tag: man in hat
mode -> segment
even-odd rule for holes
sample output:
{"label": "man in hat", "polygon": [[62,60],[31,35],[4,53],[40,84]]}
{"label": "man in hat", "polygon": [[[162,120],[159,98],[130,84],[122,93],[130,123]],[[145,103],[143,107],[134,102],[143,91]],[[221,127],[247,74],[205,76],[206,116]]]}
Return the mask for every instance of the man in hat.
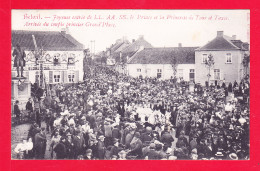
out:
{"label": "man in hat", "polygon": [[174,139],[173,137],[168,130],[165,130],[162,135],[161,138],[162,143],[165,144],[167,144],[170,148],[172,145],[172,141],[173,143]]}
{"label": "man in hat", "polygon": [[73,142],[72,135],[69,131],[66,135],[65,145],[66,147],[66,155],[68,159],[73,159],[75,156],[75,150]]}
{"label": "man in hat", "polygon": [[29,117],[28,115],[29,119],[32,119],[31,116],[33,112],[33,107],[32,100],[33,99],[29,98],[27,103],[26,104],[26,110],[28,111]]}
{"label": "man in hat", "polygon": [[121,150],[118,154],[119,156],[118,160],[126,160],[126,156],[127,154],[125,150]]}
{"label": "man in hat", "polygon": [[130,150],[129,155],[138,156],[136,157],[140,159],[142,156],[142,150],[143,144],[141,140],[140,139],[141,136],[139,132],[135,132],[134,136],[130,144],[130,148],[131,152]]}
{"label": "man in hat", "polygon": [[85,139],[84,139],[82,134],[80,130],[78,129],[76,129],[75,132],[76,135],[73,137],[73,141],[72,141],[74,145],[75,151],[75,157],[76,159],[78,155],[82,155],[85,147],[86,147],[85,143]]}
{"label": "man in hat", "polygon": [[56,154],[57,159],[65,159],[67,157],[67,153],[66,153],[67,151],[65,143],[66,139],[65,137],[61,137],[59,142],[54,149],[54,150]]}
{"label": "man in hat", "polygon": [[118,156],[119,148],[119,143],[118,139],[113,139],[113,146],[110,151],[110,154],[111,158],[113,155]]}
{"label": "man in hat", "polygon": [[21,121],[20,122],[21,118],[20,120],[21,112],[19,108],[19,102],[17,99],[14,106],[14,113],[16,117],[16,118],[18,125]]}
{"label": "man in hat", "polygon": [[[26,55],[24,51],[25,50],[22,50],[19,44],[17,44],[12,54],[13,57],[14,55],[14,67],[18,68],[17,69],[17,77],[21,77],[19,76],[23,77],[23,67],[25,66],[25,62],[24,57],[25,59]],[[21,66],[21,76],[19,70],[19,69]]]}
{"label": "man in hat", "polygon": [[159,155],[155,150],[156,146],[153,142],[152,144],[151,142],[149,150],[147,154],[144,156],[148,156],[149,161],[150,160],[154,160],[159,159]]}
{"label": "man in hat", "polygon": [[45,132],[45,128],[38,128],[39,134],[38,132],[35,136],[35,151],[36,159],[44,159],[44,157],[46,149],[46,144],[47,140]]}
{"label": "man in hat", "polygon": [[105,151],[106,147],[105,149],[104,139],[105,139],[104,135],[100,135],[98,139],[97,147],[98,151],[98,158],[100,159],[104,159]]}
{"label": "man in hat", "polygon": [[91,149],[87,149],[86,152],[85,156],[84,154],[84,159],[87,160],[92,160],[93,159],[92,150]]}
{"label": "man in hat", "polygon": [[113,145],[112,139],[113,141],[112,134],[112,126],[110,122],[112,120],[108,118],[106,118],[104,122],[104,129],[105,141],[105,145],[106,147],[112,145]]}

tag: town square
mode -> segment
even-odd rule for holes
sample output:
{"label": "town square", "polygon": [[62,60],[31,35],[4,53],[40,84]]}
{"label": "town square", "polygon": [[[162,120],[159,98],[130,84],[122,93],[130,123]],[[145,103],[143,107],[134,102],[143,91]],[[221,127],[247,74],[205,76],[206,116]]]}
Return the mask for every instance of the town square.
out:
{"label": "town square", "polygon": [[[250,160],[249,126],[250,118],[250,41],[245,39],[239,31],[230,34],[233,29],[226,31],[220,24],[210,31],[193,34],[187,41],[194,40],[194,44],[183,43],[182,39],[167,36],[171,32],[163,33],[164,39],[157,42],[169,42],[175,38],[177,43],[166,46],[159,46],[152,41],[153,34],[149,35],[145,31],[129,28],[129,35],[110,32],[115,35],[116,39],[110,40],[105,38],[105,31],[95,35],[98,39],[91,39],[88,45],[68,27],[59,28],[55,30],[12,29],[12,92],[11,99],[12,105],[11,152],[13,160],[153,160]],[[107,44],[101,49],[96,50],[100,43],[99,39]],[[202,35],[207,35],[204,41],[196,41]],[[136,15],[145,18],[153,18],[148,14]],[[120,24],[116,23],[108,29],[115,29]],[[28,17],[36,16],[43,17],[44,15],[28,14]],[[222,12],[215,20],[227,20],[221,18]],[[135,36],[130,36],[131,29],[135,31]],[[188,37],[180,32],[177,37]],[[193,27],[200,29],[200,23]],[[175,18],[171,13],[170,18]],[[247,36],[247,31],[242,33]],[[167,28],[165,32],[171,29]]]}

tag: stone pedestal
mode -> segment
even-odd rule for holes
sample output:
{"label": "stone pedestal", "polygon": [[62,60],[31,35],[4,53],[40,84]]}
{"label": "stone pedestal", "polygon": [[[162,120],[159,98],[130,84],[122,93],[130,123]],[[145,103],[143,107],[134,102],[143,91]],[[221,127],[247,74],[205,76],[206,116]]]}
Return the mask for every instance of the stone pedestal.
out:
{"label": "stone pedestal", "polygon": [[20,110],[24,110],[27,102],[28,100],[31,96],[31,84],[29,80],[25,78],[12,78],[11,90],[12,110],[13,112],[13,107],[15,103],[16,100],[19,100],[19,106]]}

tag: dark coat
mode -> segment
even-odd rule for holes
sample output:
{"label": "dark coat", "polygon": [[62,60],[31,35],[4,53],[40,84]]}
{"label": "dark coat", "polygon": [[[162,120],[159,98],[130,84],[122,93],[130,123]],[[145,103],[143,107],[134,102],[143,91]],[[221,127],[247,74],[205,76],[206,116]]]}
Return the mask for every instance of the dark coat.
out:
{"label": "dark coat", "polygon": [[100,159],[104,159],[105,153],[105,146],[104,142],[100,141],[97,143],[98,154],[98,158]]}
{"label": "dark coat", "polygon": [[73,143],[68,141],[67,139],[65,143],[66,149],[66,157],[70,159],[73,159],[75,154],[74,155],[75,151],[74,144]]}
{"label": "dark coat", "polygon": [[56,153],[57,159],[65,159],[67,155],[66,147],[64,143],[63,142],[59,142],[54,149],[55,153]]}
{"label": "dark coat", "polygon": [[16,116],[20,116],[20,110],[18,105],[16,105],[18,104],[14,105],[14,113]]}
{"label": "dark coat", "polygon": [[158,151],[157,153],[154,149],[150,149],[150,150],[147,155],[149,160],[154,160],[159,159],[159,156]]}
{"label": "dark coat", "polygon": [[26,104],[26,110],[33,111],[33,107],[31,102],[29,100]]}
{"label": "dark coat", "polygon": [[174,141],[174,139],[170,133],[169,132],[165,132],[162,136],[161,139],[162,143],[164,143],[170,146],[171,146],[173,141]]}
{"label": "dark coat", "polygon": [[80,135],[80,139],[76,136],[73,137],[73,142],[75,149],[75,154],[76,156],[84,153],[84,148],[83,147],[85,144],[85,140],[82,135],[81,137]]}

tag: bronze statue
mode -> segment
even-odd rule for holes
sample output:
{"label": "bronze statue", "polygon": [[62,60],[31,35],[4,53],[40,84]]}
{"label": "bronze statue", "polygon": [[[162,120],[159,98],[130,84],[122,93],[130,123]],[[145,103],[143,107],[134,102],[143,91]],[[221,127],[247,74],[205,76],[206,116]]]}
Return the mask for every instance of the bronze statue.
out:
{"label": "bronze statue", "polygon": [[20,77],[19,69],[21,66],[21,77],[25,77],[23,75],[23,68],[25,65],[25,60],[24,60],[26,56],[25,52],[22,50],[19,44],[17,44],[15,49],[14,50],[12,54],[15,58],[14,59],[14,67],[18,68],[17,69],[17,77]]}

